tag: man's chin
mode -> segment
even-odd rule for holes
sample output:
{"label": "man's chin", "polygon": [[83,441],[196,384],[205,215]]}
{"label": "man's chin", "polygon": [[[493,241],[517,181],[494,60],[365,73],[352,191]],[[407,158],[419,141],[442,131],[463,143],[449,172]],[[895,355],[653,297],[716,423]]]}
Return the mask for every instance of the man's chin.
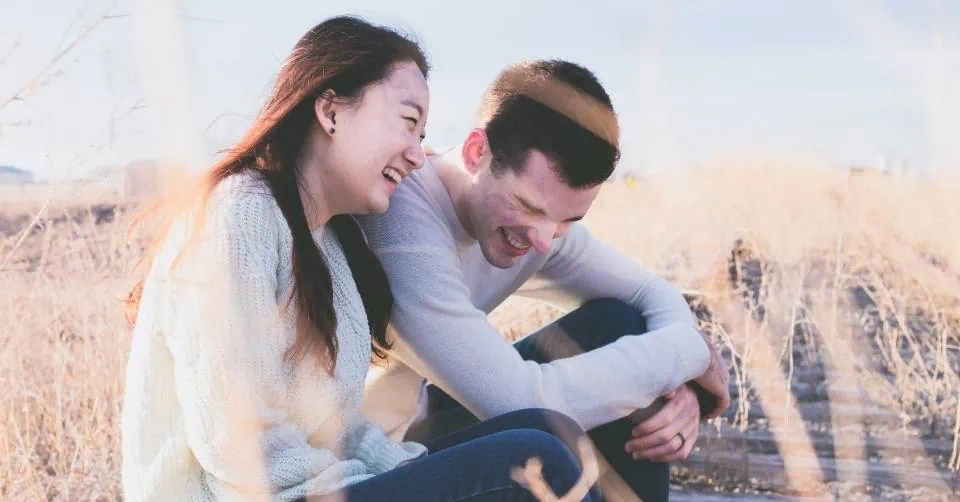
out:
{"label": "man's chin", "polygon": [[485,258],[489,264],[497,268],[504,269],[508,269],[515,265],[517,261],[517,258],[506,256],[502,254],[493,252],[482,246],[481,249]]}

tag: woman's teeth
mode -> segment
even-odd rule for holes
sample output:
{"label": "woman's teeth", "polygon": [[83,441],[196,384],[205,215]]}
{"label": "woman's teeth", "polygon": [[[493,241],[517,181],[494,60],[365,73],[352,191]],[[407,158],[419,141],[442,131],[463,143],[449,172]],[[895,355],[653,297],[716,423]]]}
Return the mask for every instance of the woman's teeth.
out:
{"label": "woman's teeth", "polygon": [[391,167],[386,167],[383,171],[383,175],[388,179],[393,182],[397,184],[401,183],[403,177],[401,173],[397,170]]}
{"label": "woman's teeth", "polygon": [[506,239],[511,246],[519,250],[527,250],[530,246],[529,244],[525,244],[518,240],[514,238],[508,233],[505,230],[504,233]]}

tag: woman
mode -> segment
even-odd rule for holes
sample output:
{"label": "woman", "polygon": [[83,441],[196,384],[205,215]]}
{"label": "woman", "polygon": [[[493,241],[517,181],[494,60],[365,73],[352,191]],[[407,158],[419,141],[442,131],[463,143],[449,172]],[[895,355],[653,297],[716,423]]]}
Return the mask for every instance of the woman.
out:
{"label": "woman", "polygon": [[[557,493],[565,492],[579,476],[579,468],[567,445],[535,424],[544,413],[527,411],[495,419],[428,448],[413,442],[395,443],[362,417],[360,407],[365,377],[372,353],[382,357],[387,347],[386,328],[393,300],[383,271],[350,214],[385,211],[396,186],[424,161],[421,143],[428,114],[427,63],[418,45],[393,31],[356,18],[340,17],[321,22],[300,40],[284,64],[266,106],[234,148],[204,176],[202,183],[179,204],[168,205],[168,221],[140,268],[145,274],[128,296],[135,328],[127,374],[123,416],[123,483],[126,500],[169,500],[302,499],[328,495],[348,500],[531,500],[528,492],[509,479],[509,469],[536,455],[544,461],[544,478]],[[566,439],[583,433],[568,422]]]}

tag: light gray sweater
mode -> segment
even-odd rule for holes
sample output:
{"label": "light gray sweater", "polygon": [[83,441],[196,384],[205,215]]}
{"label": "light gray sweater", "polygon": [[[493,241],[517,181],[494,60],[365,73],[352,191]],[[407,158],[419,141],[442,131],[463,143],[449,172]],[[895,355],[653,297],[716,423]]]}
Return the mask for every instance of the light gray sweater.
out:
{"label": "light gray sweater", "polygon": [[327,261],[333,281],[339,351],[333,377],[310,355],[296,367],[283,358],[295,338],[295,309],[284,310],[292,282],[291,251],[293,237],[267,186],[253,175],[237,175],[222,183],[216,190],[201,235],[174,272],[171,264],[182,247],[189,224],[185,221],[175,227],[158,254],[145,285],[128,363],[122,417],[122,469],[124,497],[127,501],[293,500],[307,495],[327,493],[368,478],[426,453],[422,444],[393,442],[362,416],[360,405],[371,354],[369,326],[361,300],[336,235],[324,227],[313,235]]}
{"label": "light gray sweater", "polygon": [[[368,415],[398,439],[425,411],[424,376],[483,419],[526,407],[542,407],[564,412],[589,429],[625,416],[652,403],[659,396],[704,373],[711,357],[689,308],[677,288],[593,237],[579,222],[545,254],[529,253],[510,269],[499,269],[487,263],[476,240],[469,237],[455,212],[452,201],[433,167],[429,164],[414,173],[397,189],[386,214],[359,218],[370,243],[388,273],[395,300],[390,334],[395,340],[394,365],[370,375],[364,407]],[[619,298],[645,314],[649,332],[643,336],[626,336],[609,345],[581,355],[544,364],[524,360],[487,320],[487,314],[515,292],[572,308],[591,298]]]}

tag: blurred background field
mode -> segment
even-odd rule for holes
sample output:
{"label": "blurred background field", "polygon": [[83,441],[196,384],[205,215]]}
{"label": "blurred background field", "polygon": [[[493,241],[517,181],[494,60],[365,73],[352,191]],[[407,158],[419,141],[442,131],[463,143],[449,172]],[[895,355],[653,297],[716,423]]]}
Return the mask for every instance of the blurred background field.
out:
{"label": "blurred background field", "polygon": [[[586,221],[595,234],[676,282],[684,291],[705,332],[712,334],[730,359],[735,404],[721,423],[704,425],[700,446],[689,461],[675,465],[676,500],[715,492],[762,497],[831,495],[843,500],[938,500],[956,496],[959,481],[955,471],[960,360],[960,227],[956,180],[908,180],[872,173],[851,174],[787,162],[754,160],[713,166],[701,170],[608,183]],[[24,213],[24,200],[0,203],[0,258],[3,262],[0,296],[0,405],[6,426],[0,431],[0,496],[13,499],[114,500],[119,497],[118,417],[129,338],[119,298],[141,246],[125,232],[134,204],[63,196],[41,213]],[[493,322],[510,340],[522,336],[562,314],[552,306],[513,299],[492,314]],[[42,193],[31,207],[42,207]]]}

